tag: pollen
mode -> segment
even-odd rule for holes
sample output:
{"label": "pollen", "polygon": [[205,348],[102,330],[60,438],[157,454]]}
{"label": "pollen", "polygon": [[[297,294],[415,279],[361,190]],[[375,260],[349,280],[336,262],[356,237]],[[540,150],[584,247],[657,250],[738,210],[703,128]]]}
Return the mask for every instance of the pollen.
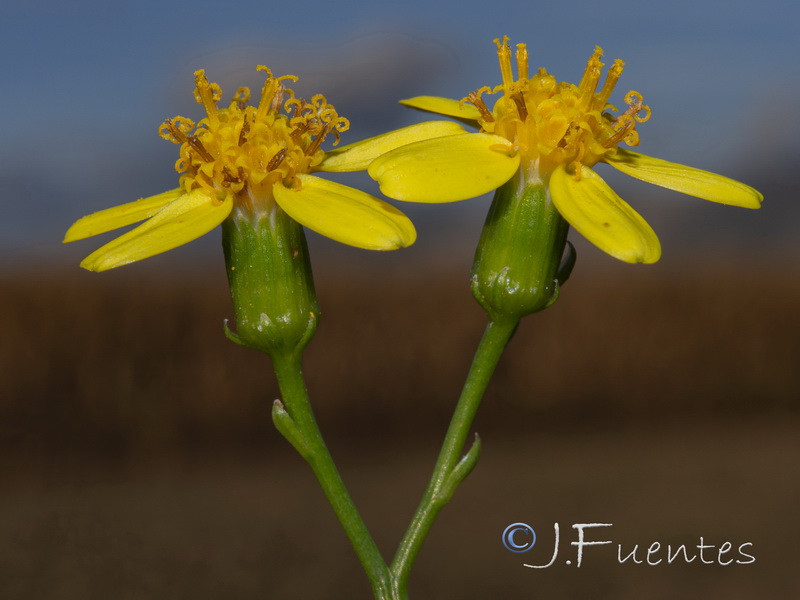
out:
{"label": "pollen", "polygon": [[[636,146],[639,140],[636,124],[649,120],[650,110],[638,92],[631,91],[623,98],[628,107],[621,113],[608,102],[624,69],[624,61],[615,60],[602,83],[603,75],[602,49],[597,46],[588,61],[579,85],[559,82],[543,68],[530,77],[528,63],[528,53],[525,44],[517,44],[515,53],[516,73],[515,79],[508,37],[496,41],[502,83],[494,89],[482,88],[461,100],[475,106],[479,110],[481,131],[506,137],[520,154],[524,168],[545,178],[559,165],[564,165],[579,178],[582,165],[592,166],[605,157],[614,154],[619,143]],[[500,94],[491,110],[487,107],[483,93]]]}
{"label": "pollen", "polygon": [[338,144],[340,133],[349,129],[349,120],[340,116],[323,95],[316,95],[308,102],[297,97],[287,84],[298,79],[291,75],[276,77],[264,65],[257,68],[267,75],[256,106],[249,106],[250,92],[249,88],[239,88],[227,106],[221,108],[222,91],[219,85],[209,82],[203,70],[196,71],[194,96],[207,115],[196,124],[190,119],[179,116],[165,121],[159,128],[160,136],[180,146],[176,170],[181,173],[180,185],[187,191],[203,187],[220,197],[232,191],[240,201],[251,201],[255,198],[272,199],[272,186],[278,183],[291,187],[299,185],[296,175],[310,172],[322,161],[324,154],[320,144],[331,134]]}

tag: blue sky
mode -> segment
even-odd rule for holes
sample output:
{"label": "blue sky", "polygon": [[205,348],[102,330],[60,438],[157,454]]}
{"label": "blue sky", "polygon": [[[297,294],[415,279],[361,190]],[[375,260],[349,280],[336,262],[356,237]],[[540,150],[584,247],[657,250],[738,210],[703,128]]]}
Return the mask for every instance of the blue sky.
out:
{"label": "blue sky", "polygon": [[[347,141],[420,120],[420,115],[396,105],[396,99],[424,93],[460,97],[478,87],[499,81],[492,38],[504,35],[529,45],[532,67],[545,66],[561,80],[577,81],[595,44],[604,47],[606,59],[622,58],[628,63],[617,93],[636,88],[653,110],[653,118],[640,128],[643,152],[720,171],[758,185],[768,178],[790,178],[799,126],[794,118],[800,84],[796,26],[800,13],[796,1],[616,1],[508,2],[477,1],[331,2],[178,1],[28,0],[24,3],[2,0],[0,92],[6,109],[0,120],[0,171],[6,211],[0,227],[1,264],[31,258],[79,257],[95,248],[90,241],[77,249],[59,247],[60,236],[71,222],[86,213],[174,187],[174,147],[157,137],[156,129],[165,117],[200,114],[191,96],[193,71],[201,67],[230,94],[240,85],[259,85],[255,64],[300,76],[300,94],[322,91],[355,124]],[[644,206],[626,195],[664,237],[708,236],[724,239],[727,226],[734,236],[751,230],[774,246],[792,242],[797,213],[791,198],[770,198],[758,216],[665,193],[653,193],[643,185],[622,183],[624,192],[647,195]],[[404,207],[421,225],[481,221],[486,205],[469,200],[457,207]]]}

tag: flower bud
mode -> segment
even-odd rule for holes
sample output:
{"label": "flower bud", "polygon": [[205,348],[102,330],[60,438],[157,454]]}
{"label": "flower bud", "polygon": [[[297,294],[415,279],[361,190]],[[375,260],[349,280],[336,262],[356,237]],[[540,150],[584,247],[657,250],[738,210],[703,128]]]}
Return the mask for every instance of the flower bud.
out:
{"label": "flower bud", "polygon": [[540,180],[530,181],[521,171],[496,191],[476,252],[472,270],[472,294],[493,320],[505,318],[519,318],[546,308],[556,300],[559,292],[559,265],[565,249],[568,225],[552,203],[547,186]]}
{"label": "flower bud", "polygon": [[274,203],[268,211],[235,211],[223,224],[223,245],[236,322],[236,333],[227,330],[228,337],[240,344],[265,352],[272,358],[302,351],[314,335],[320,312],[316,297],[306,241],[302,227]]}

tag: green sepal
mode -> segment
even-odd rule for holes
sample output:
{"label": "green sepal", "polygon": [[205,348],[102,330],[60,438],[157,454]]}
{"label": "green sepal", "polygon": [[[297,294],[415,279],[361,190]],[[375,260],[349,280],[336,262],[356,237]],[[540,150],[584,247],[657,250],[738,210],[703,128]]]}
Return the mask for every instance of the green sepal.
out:
{"label": "green sepal", "polygon": [[228,279],[233,302],[236,325],[235,333],[226,326],[226,336],[236,343],[265,352],[272,357],[301,352],[314,336],[320,312],[316,297],[306,241],[302,226],[285,214],[279,206],[273,205],[270,211],[254,214],[236,211],[223,223],[223,243]]}
{"label": "green sepal", "polygon": [[228,319],[225,319],[223,323],[223,328],[225,336],[231,341],[238,345],[247,346],[247,345],[228,325]]}
{"label": "green sepal", "polygon": [[559,265],[556,276],[560,288],[570,277],[577,260],[577,252],[574,246],[571,242],[567,241],[566,244],[566,250],[567,252],[564,258]]}
{"label": "green sepal", "polygon": [[472,294],[492,319],[519,318],[550,306],[558,297],[559,289],[574,264],[574,254],[567,255],[563,269],[560,268],[569,226],[552,203],[546,184],[539,180],[529,182],[521,171],[496,191],[476,252],[472,270]]}

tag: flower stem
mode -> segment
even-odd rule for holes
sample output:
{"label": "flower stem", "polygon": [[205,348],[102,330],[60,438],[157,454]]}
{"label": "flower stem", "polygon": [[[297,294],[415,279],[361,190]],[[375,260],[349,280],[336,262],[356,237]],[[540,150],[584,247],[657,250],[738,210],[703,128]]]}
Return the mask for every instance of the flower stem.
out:
{"label": "flower stem", "polygon": [[406,598],[409,575],[419,551],[439,512],[448,502],[458,486],[476,464],[480,450],[480,440],[477,436],[470,450],[461,458],[461,454],[478,407],[501,355],[519,322],[519,318],[509,317],[505,319],[490,320],[476,353],[461,395],[453,415],[429,483],[421,502],[398,549],[391,567],[394,588],[399,598]]}
{"label": "flower stem", "polygon": [[347,535],[368,577],[376,600],[395,600],[389,581],[390,577],[388,568],[346,488],[319,430],[312,410],[303,376],[300,353],[293,352],[273,356],[273,363],[284,402],[276,401],[273,407],[273,419],[277,428],[292,444],[309,464],[313,471]]}

